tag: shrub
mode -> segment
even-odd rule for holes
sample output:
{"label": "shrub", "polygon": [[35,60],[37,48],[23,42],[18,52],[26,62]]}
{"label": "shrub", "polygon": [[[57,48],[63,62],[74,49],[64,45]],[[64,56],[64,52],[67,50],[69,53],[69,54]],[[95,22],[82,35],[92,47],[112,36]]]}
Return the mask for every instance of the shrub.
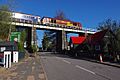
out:
{"label": "shrub", "polygon": [[18,51],[23,52],[24,52],[24,47],[22,43],[20,41],[18,44]]}
{"label": "shrub", "polygon": [[32,51],[33,53],[37,52],[37,46],[35,45],[36,44],[32,45],[31,49],[32,47]]}

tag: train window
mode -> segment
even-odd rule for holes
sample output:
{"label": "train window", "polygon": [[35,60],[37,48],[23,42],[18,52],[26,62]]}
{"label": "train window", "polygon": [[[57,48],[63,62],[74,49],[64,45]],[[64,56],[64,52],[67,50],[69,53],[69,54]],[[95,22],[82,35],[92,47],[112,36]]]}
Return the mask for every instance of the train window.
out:
{"label": "train window", "polygon": [[24,22],[24,19],[21,19],[21,22]]}
{"label": "train window", "polygon": [[28,20],[25,20],[25,23],[28,23]]}
{"label": "train window", "polygon": [[74,26],[77,26],[77,23],[73,23]]}
{"label": "train window", "polygon": [[55,20],[51,19],[51,23],[54,23],[54,21]]}
{"label": "train window", "polygon": [[32,21],[29,22],[32,23]]}
{"label": "train window", "polygon": [[33,17],[29,17],[32,19],[33,19]]}
{"label": "train window", "polygon": [[29,23],[32,23],[31,19],[30,21],[29,19]]}
{"label": "train window", "polygon": [[34,17],[30,17],[33,19],[34,19]]}
{"label": "train window", "polygon": [[56,23],[56,20],[54,20],[54,23]]}

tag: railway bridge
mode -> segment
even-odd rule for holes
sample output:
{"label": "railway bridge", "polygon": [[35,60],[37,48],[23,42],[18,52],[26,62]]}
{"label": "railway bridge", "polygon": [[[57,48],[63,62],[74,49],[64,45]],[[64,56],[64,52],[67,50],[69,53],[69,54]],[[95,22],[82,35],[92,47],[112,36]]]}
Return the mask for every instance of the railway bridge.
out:
{"label": "railway bridge", "polygon": [[67,49],[67,44],[66,43],[67,39],[66,35],[67,37],[67,33],[76,33],[80,35],[83,35],[84,37],[85,33],[89,34],[93,34],[96,32],[94,31],[79,30],[70,29],[55,27],[51,26],[47,26],[35,24],[20,23],[18,22],[12,22],[13,25],[15,25],[19,32],[20,28],[28,29],[27,30],[27,40],[26,40],[27,42],[27,46],[29,46],[35,43],[36,45],[37,43],[37,41],[35,41],[34,37],[36,37],[36,31],[37,29],[42,30],[52,30],[57,32],[57,37],[56,35],[57,41],[57,47],[56,45],[57,51],[61,51],[62,50]]}

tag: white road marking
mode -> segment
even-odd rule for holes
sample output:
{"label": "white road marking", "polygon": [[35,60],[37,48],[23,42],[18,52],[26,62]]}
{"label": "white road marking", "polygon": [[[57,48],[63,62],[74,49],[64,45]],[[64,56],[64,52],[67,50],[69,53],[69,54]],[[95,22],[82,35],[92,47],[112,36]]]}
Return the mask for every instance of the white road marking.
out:
{"label": "white road marking", "polygon": [[70,64],[72,63],[66,60],[62,60],[66,63]]}
{"label": "white road marking", "polygon": [[89,70],[82,67],[78,65],[76,65],[76,67],[83,70],[93,74],[95,75],[95,72]]}
{"label": "white road marking", "polygon": [[61,60],[66,63],[70,64],[72,63],[59,57],[57,57],[55,58]]}
{"label": "white road marking", "polygon": [[35,78],[32,74],[31,76],[29,76],[28,75],[27,80],[35,80]]}
{"label": "white road marking", "polygon": [[54,57],[57,59],[62,59],[59,57]]}
{"label": "white road marking", "polygon": [[35,67],[33,65],[32,68],[32,73],[34,71]]}
{"label": "white road marking", "polygon": [[38,75],[40,79],[45,79],[45,75],[44,74],[40,74]]}

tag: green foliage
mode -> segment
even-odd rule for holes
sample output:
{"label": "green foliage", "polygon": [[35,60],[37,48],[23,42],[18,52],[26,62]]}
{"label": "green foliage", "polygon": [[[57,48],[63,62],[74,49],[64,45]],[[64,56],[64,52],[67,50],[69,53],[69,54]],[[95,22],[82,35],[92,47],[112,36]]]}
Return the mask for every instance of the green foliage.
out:
{"label": "green foliage", "polygon": [[103,41],[104,48],[106,49],[108,48],[106,48],[109,43],[110,48],[111,46],[110,52],[111,50],[113,54],[117,51],[119,51],[120,49],[120,23],[119,25],[120,22],[119,22],[115,20],[114,20],[109,19],[105,21],[101,23],[100,22],[98,29],[101,30],[108,29],[108,31],[105,36],[106,36]]}
{"label": "green foliage", "polygon": [[37,46],[35,45],[33,45],[31,46],[32,50],[33,53],[37,52]]}
{"label": "green foliage", "polygon": [[49,39],[45,31],[42,42],[42,46],[44,50],[47,50],[49,42]]}
{"label": "green foliage", "polygon": [[24,48],[23,43],[19,42],[18,45],[18,49],[20,52],[24,52]]}
{"label": "green foliage", "polygon": [[[57,42],[56,37],[56,32],[52,31],[46,31],[45,30],[43,39],[42,43],[43,49],[46,50],[50,49],[50,50],[54,49],[55,51],[56,47],[56,40]],[[64,20],[68,20],[65,15],[63,11],[59,10],[57,11],[56,12],[55,18]]]}
{"label": "green foliage", "polygon": [[4,5],[0,6],[0,39],[5,40],[9,38],[11,31],[14,31],[15,30],[15,26],[14,26],[10,23],[12,23],[11,17],[11,13],[9,12],[10,10],[8,6],[7,5]]}
{"label": "green foliage", "polygon": [[24,29],[21,33],[20,41],[23,43],[25,42],[26,38],[26,31]]}
{"label": "green foliage", "polygon": [[23,52],[24,50],[24,44],[26,37],[26,31],[24,29],[21,33],[20,38],[20,42],[18,44],[18,48],[20,52]]}

